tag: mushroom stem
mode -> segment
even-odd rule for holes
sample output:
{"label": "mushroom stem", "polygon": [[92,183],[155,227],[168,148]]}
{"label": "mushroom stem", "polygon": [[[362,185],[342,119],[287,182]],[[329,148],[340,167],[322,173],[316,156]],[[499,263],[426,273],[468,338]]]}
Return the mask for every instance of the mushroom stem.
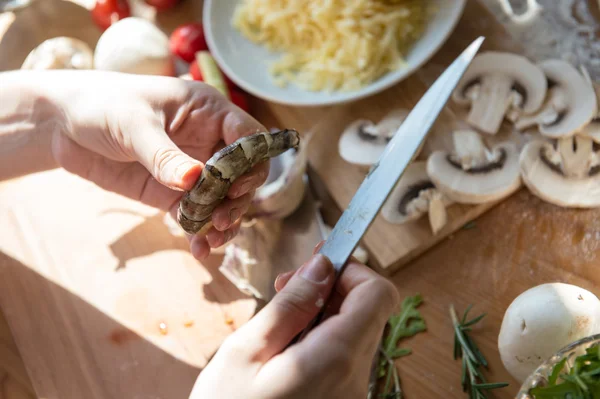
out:
{"label": "mushroom stem", "polygon": [[487,150],[481,136],[472,130],[458,130],[453,133],[453,140],[456,157],[465,170],[479,165],[486,160],[486,152]]}
{"label": "mushroom stem", "polygon": [[590,165],[593,152],[593,143],[591,139],[577,135],[573,137],[559,139],[557,147],[561,157],[563,173],[567,176],[578,178],[586,176],[590,169]]}
{"label": "mushroom stem", "polygon": [[513,79],[505,75],[493,74],[482,78],[477,98],[474,102],[467,118],[467,123],[488,134],[495,134],[499,129],[505,114],[512,104],[511,94],[513,83]]}
{"label": "mushroom stem", "polygon": [[436,191],[432,196],[429,201],[429,208],[428,212],[430,225],[433,233],[435,235],[446,225],[447,221],[447,217],[446,206],[444,202],[443,196],[440,192]]}

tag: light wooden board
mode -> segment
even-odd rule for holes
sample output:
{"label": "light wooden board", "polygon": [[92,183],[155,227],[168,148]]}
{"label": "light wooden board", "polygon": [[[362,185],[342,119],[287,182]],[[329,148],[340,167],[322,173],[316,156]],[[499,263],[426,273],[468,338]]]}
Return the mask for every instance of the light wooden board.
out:
{"label": "light wooden board", "polygon": [[[337,149],[337,142],[345,126],[359,118],[377,120],[392,109],[413,107],[431,84],[467,45],[479,35],[487,36],[482,50],[496,49],[519,51],[519,47],[512,42],[502,27],[478,1],[468,1],[464,14],[448,41],[427,64],[411,77],[382,93],[354,103],[324,108],[301,108],[269,104],[270,109],[278,119],[281,127],[294,128],[314,136],[310,152],[310,163],[327,187],[336,204],[342,209],[346,208],[367,173],[364,168],[349,164],[340,158]],[[455,205],[448,209],[449,219],[447,226],[435,236],[431,232],[427,218],[403,225],[393,225],[378,216],[364,238],[364,244],[372,256],[371,265],[383,274],[390,274],[475,218],[497,204],[488,203],[479,206]],[[436,144],[424,146],[423,156],[431,149],[447,145],[453,127],[460,126],[460,119],[466,110],[449,103],[435,125],[430,142]]]}
{"label": "light wooden board", "polygon": [[[185,398],[195,378],[226,337],[254,314],[256,302],[241,293],[218,272],[219,258],[202,265],[191,257],[186,239],[172,236],[163,222],[163,214],[125,198],[102,190],[90,183],[59,169],[33,175],[3,184],[0,193],[0,217],[3,227],[0,231],[0,304],[15,334],[15,339],[26,362],[38,395],[45,398],[161,397]],[[167,331],[161,329],[161,322],[166,325]]]}

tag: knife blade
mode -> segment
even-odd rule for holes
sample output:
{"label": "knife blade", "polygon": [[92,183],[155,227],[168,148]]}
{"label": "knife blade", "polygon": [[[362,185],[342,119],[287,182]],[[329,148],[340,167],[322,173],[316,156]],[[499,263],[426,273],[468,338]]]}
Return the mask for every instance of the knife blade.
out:
{"label": "knife blade", "polygon": [[[421,146],[429,131],[438,117],[461,78],[480,48],[485,37],[479,37],[464,50],[461,54],[443,73],[434,83],[408,115],[364,180],[319,252],[330,260],[336,271],[336,279],[341,274],[350,256],[370,226],[394,187]],[[296,339],[301,339],[315,326],[319,323],[323,315],[322,310]]]}

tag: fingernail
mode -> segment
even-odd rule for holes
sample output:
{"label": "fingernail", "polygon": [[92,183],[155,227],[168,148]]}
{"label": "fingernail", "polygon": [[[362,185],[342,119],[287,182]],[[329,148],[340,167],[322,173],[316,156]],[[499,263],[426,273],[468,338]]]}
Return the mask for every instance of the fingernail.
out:
{"label": "fingernail", "polygon": [[234,208],[230,210],[229,215],[230,221],[230,225],[232,224],[240,218],[241,214],[241,210],[237,208]]}
{"label": "fingernail", "polygon": [[315,255],[303,266],[300,272],[300,276],[310,281],[317,283],[323,282],[330,276],[333,271],[333,268],[330,262],[322,255]]}
{"label": "fingernail", "polygon": [[176,167],[174,174],[174,179],[178,180],[181,184],[186,185],[193,184],[195,181],[201,165],[199,162],[192,161],[188,161],[183,163]]}
{"label": "fingernail", "polygon": [[315,254],[320,251],[325,242],[325,240],[322,240],[315,246],[313,250],[313,254]]}

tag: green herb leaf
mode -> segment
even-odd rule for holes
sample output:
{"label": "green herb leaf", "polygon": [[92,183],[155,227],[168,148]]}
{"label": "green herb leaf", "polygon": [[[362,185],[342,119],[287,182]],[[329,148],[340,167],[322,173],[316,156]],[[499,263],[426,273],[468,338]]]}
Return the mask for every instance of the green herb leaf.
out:
{"label": "green herb leaf", "polygon": [[488,399],[487,391],[502,388],[508,386],[508,383],[498,382],[500,383],[487,382],[480,370],[480,367],[487,367],[488,363],[484,356],[469,333],[471,332],[471,326],[473,326],[485,317],[485,313],[474,318],[468,321],[468,315],[473,305],[469,305],[465,311],[460,321],[453,305],[450,305],[450,313],[454,330],[454,359],[460,357],[462,362],[461,383],[464,392],[468,392],[470,399]]}
{"label": "green herb leaf", "polygon": [[409,348],[396,348],[389,353],[389,357],[393,359],[395,359],[401,357],[406,356],[412,353],[412,350]]}
{"label": "green herb leaf", "polygon": [[528,392],[536,399],[562,399],[566,398],[577,399],[593,399],[600,398],[600,345],[595,345],[586,349],[586,353],[577,357],[569,362],[569,358],[564,358],[552,368],[552,372],[548,379],[548,385],[533,388]]}
{"label": "green herb leaf", "polygon": [[554,366],[551,374],[549,378],[549,385],[556,385],[557,380],[566,363],[567,359],[568,358],[564,358],[563,360]]}
{"label": "green herb leaf", "polygon": [[[392,360],[401,357],[409,355],[412,352],[410,348],[398,348],[399,341],[405,338],[413,336],[426,330],[426,324],[417,308],[423,301],[422,297],[419,293],[414,296],[406,297],[403,302],[399,313],[392,315],[388,321],[389,332],[384,339],[381,351],[383,355],[380,361],[377,375],[381,378],[385,377],[384,389],[380,397],[393,398],[401,398],[400,384],[398,374],[394,364]],[[394,385],[394,389],[392,391],[392,385]]]}

